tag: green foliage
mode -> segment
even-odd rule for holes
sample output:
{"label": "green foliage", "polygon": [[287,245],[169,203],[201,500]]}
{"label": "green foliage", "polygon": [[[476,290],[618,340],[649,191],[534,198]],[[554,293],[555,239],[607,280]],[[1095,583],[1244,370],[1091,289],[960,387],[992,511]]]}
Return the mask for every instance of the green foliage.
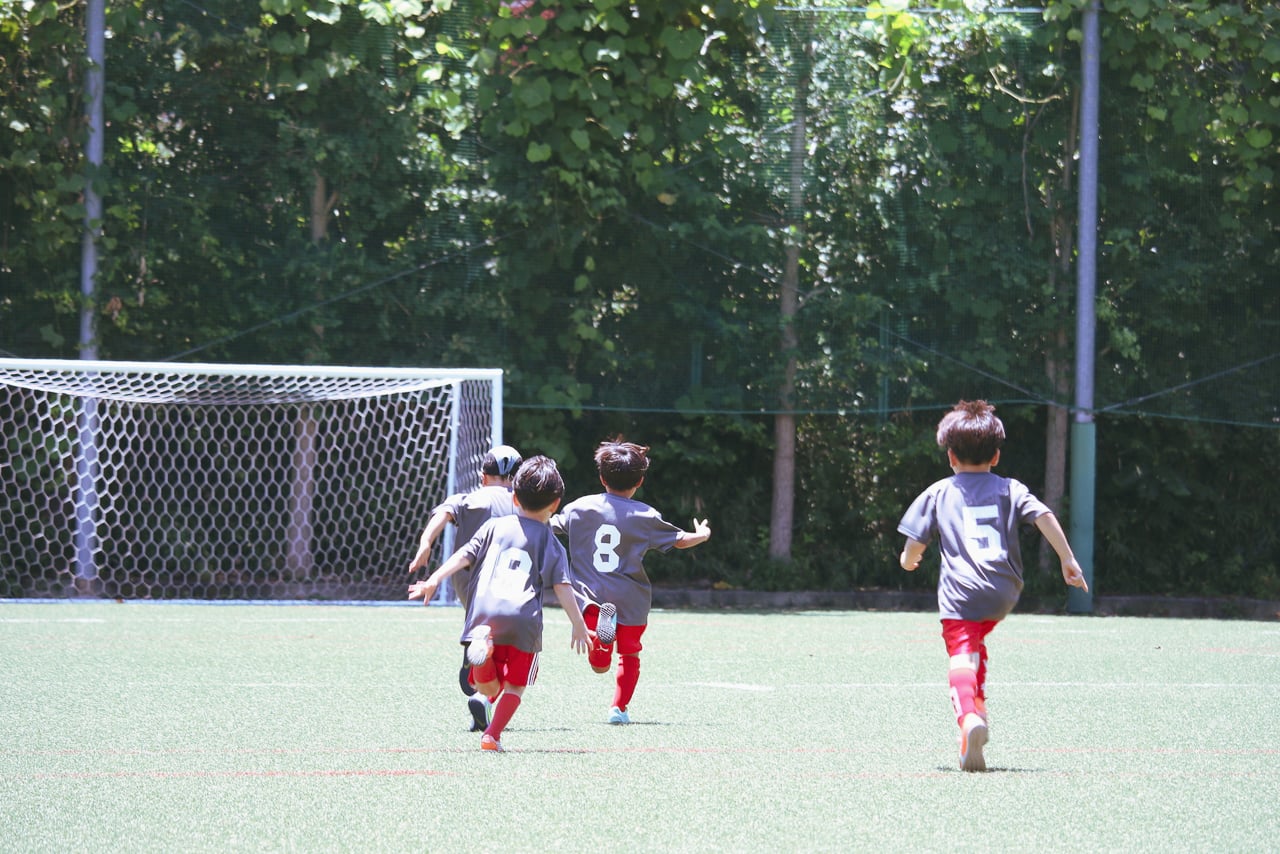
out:
{"label": "green foliage", "polygon": [[[112,35],[105,98],[109,124],[105,170],[94,178],[108,203],[96,302],[103,356],[125,353],[131,358],[165,358],[200,344],[202,359],[329,362],[369,336],[335,312],[316,311],[303,322],[277,321],[302,303],[322,301],[401,267],[395,248],[415,239],[432,189],[454,170],[425,114],[420,68],[440,66],[420,4],[266,2],[259,13],[239,2],[162,8],[140,1],[110,5],[107,23]],[[52,12],[43,6],[7,18],[6,64],[22,69],[2,108],[5,125],[24,128],[13,150],[0,150],[13,191],[14,207],[0,213],[4,243],[22,250],[6,254],[6,275],[47,286],[26,291],[0,315],[13,350],[31,350],[37,329],[23,320],[45,300],[57,306],[57,326],[42,334],[58,355],[74,355],[79,307],[77,265],[80,249],[83,123],[77,113],[82,61],[76,48],[84,28],[78,6]],[[275,331],[268,345],[213,344],[266,320]],[[65,132],[33,120],[40,114],[69,122]]]}
{"label": "green foliage", "polygon": [[[96,311],[104,358],[493,366],[506,369],[506,439],[560,460],[574,493],[596,489],[590,449],[618,432],[653,446],[654,470],[641,495],[677,522],[710,516],[713,543],[690,553],[653,556],[654,580],[768,588],[902,586],[895,519],[918,490],[946,473],[931,437],[940,410],[962,396],[996,399],[1012,434],[1002,470],[1041,489],[1050,411],[1071,402],[1081,0],[1048,3],[1041,13],[974,12],[951,0],[923,12],[897,0],[853,12],[780,11],[764,3],[600,0],[462,3],[354,0],[109,4],[106,165],[99,175],[83,167],[83,6],[49,1],[0,5],[0,350],[27,357],[76,355],[84,189],[90,176],[106,197]],[[1280,42],[1275,4],[1108,0],[1102,8],[1102,117],[1097,585],[1101,591],[1277,594],[1279,550],[1266,509],[1277,500],[1274,453],[1276,303]],[[774,413],[791,358],[799,419],[794,560],[767,562]],[[794,247],[800,292],[791,345],[777,319],[787,248]],[[1028,587],[1049,596],[1062,589],[1054,573],[1030,570]],[[806,144],[795,162],[790,136],[803,118]]]}

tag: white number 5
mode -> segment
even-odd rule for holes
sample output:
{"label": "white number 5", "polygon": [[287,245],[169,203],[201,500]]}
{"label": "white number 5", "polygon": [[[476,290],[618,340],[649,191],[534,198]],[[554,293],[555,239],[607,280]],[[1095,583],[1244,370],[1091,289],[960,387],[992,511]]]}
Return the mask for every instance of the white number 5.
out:
{"label": "white number 5", "polygon": [[983,560],[999,558],[1004,552],[1000,529],[994,526],[999,517],[997,505],[964,506],[964,519],[965,539],[971,543],[970,551],[973,557]]}

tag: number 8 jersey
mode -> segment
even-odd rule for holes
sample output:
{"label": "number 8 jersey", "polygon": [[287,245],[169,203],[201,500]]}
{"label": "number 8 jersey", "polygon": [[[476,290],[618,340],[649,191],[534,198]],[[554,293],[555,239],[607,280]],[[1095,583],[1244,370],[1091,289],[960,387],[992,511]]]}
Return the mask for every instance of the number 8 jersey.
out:
{"label": "number 8 jersey", "polygon": [[666,521],[656,509],[638,500],[608,493],[601,493],[580,498],[563,507],[551,520],[552,530],[567,537],[576,596],[585,604],[612,602],[617,608],[618,623],[625,625],[647,625],[652,600],[651,583],[642,565],[642,557],[648,550],[670,551],[682,533],[680,528]]}

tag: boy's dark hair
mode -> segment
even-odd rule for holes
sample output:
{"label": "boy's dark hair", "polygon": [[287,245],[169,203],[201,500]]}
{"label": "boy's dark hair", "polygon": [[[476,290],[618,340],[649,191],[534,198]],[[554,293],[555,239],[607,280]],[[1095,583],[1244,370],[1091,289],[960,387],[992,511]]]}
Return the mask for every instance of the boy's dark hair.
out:
{"label": "boy's dark hair", "polygon": [[608,488],[618,491],[625,491],[635,488],[644,477],[649,466],[648,447],[619,440],[612,440],[601,443],[597,448],[594,455],[598,471],[603,481]]}
{"label": "boy's dark hair", "polygon": [[554,460],[541,454],[523,461],[516,473],[513,484],[513,490],[522,508],[531,512],[541,511],[565,494],[565,485]]}
{"label": "boy's dark hair", "polygon": [[1001,421],[995,414],[995,407],[983,400],[967,401],[962,400],[940,420],[937,430],[937,442],[939,447],[951,450],[959,462],[972,465],[980,465],[990,462],[1001,448],[1005,438],[1005,431]]}

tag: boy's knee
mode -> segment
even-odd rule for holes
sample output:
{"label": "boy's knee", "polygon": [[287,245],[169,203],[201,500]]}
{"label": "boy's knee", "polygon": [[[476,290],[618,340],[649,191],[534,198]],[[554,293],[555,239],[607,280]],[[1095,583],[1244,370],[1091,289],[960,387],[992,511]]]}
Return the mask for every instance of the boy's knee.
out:
{"label": "boy's knee", "polygon": [[977,653],[963,653],[950,656],[950,669],[954,670],[959,669],[965,669],[977,671],[980,665],[980,655]]}

